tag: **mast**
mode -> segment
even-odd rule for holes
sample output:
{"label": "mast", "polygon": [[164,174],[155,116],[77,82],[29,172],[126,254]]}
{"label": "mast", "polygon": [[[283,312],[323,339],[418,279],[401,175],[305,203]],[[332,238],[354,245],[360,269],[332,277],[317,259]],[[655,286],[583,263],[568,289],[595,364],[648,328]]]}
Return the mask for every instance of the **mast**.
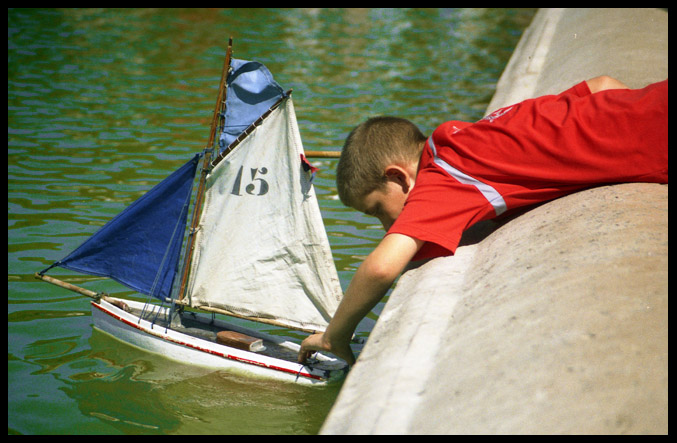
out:
{"label": "mast", "polygon": [[201,174],[194,207],[189,237],[184,254],[184,265],[181,276],[181,281],[179,291],[179,302],[183,299],[189,270],[192,258],[192,252],[195,246],[195,238],[194,233],[198,223],[204,200],[204,191],[206,179],[210,166],[217,129],[220,119],[224,119],[224,111],[227,95],[227,79],[230,68],[232,53],[232,35],[229,40],[221,76],[217,98],[213,116]]}

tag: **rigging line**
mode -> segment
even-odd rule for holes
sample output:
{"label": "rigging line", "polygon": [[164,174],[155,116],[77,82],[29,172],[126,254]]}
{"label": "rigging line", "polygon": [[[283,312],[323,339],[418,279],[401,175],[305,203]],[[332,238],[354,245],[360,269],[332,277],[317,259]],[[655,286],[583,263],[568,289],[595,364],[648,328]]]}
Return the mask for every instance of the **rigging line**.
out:
{"label": "rigging line", "polygon": [[152,287],[151,285],[150,295],[152,295],[156,287],[160,280],[161,274],[161,270],[168,258],[170,250],[172,245],[175,241],[175,237],[178,230],[183,223],[180,223],[183,218],[183,214],[187,212],[192,194],[192,192],[186,194],[186,198],[184,200],[180,214],[176,221],[171,237],[173,240],[168,244],[157,272]]}
{"label": "rigging line", "polygon": [[61,263],[60,261],[56,261],[47,268],[37,273],[38,274],[41,276],[42,276],[47,272],[53,268],[57,266]]}
{"label": "rigging line", "polygon": [[[142,317],[145,313],[147,306],[151,304],[152,298],[157,298],[161,300],[161,306],[163,306],[166,300],[163,298],[155,297],[154,294],[163,273],[163,269],[169,257],[169,253],[176,240],[176,234],[182,223],[183,215],[188,209],[192,193],[193,192],[189,192],[184,200],[180,214],[175,223],[174,228],[170,237],[171,239],[166,248],[148,295],[148,299],[144,305],[142,312]],[[159,308],[152,322],[153,325],[157,320],[160,310]],[[197,161],[196,157],[193,161]]]}

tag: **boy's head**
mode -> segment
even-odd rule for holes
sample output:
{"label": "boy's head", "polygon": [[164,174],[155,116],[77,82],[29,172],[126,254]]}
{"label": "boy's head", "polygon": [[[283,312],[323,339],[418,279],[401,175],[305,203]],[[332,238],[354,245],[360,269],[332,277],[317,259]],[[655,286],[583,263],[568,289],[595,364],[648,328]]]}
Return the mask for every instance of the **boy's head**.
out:
{"label": "boy's head", "polygon": [[[413,183],[407,183],[415,178],[418,163],[426,138],[416,126],[406,119],[385,116],[371,118],[359,125],[350,133],[345,142],[337,168],[337,186],[340,199],[346,205],[368,213],[365,199],[369,196],[373,203],[375,197],[384,198],[396,196],[393,190],[403,190],[405,199]],[[375,212],[369,215],[375,215],[383,221]],[[384,227],[388,227],[384,221]],[[403,196],[397,195],[398,199]]]}

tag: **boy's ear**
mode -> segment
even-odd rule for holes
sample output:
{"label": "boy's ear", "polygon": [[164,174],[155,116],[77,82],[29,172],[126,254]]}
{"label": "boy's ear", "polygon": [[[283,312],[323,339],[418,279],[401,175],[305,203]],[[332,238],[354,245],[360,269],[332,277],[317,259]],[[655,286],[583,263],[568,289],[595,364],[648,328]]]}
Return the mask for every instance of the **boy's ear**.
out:
{"label": "boy's ear", "polygon": [[413,181],[408,172],[403,168],[397,165],[390,165],[386,167],[385,174],[387,180],[392,182],[400,186],[405,194],[409,192],[409,191],[413,185]]}

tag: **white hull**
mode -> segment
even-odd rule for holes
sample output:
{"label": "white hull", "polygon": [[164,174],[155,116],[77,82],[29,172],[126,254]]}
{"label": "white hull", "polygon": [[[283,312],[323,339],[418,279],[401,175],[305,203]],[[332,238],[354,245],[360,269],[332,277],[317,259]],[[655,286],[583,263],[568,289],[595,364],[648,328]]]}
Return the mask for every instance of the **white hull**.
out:
{"label": "white hull", "polygon": [[[347,371],[347,365],[341,360],[317,354],[317,363],[310,366],[305,366],[295,362],[257,352],[246,351],[220,344],[208,338],[197,337],[184,332],[181,328],[171,329],[159,324],[153,324],[102,299],[99,303],[92,302],[92,313],[95,327],[129,344],[180,362],[219,369],[232,370],[252,375],[289,381],[315,384],[322,383],[342,378]],[[211,329],[232,330],[263,339],[267,347],[281,349],[289,357],[298,352],[299,345],[295,343],[257,331],[248,329],[218,320],[212,321],[211,315],[203,315],[187,312],[183,317],[194,325],[200,324]],[[169,309],[150,304],[147,309],[152,310],[143,317],[149,319],[159,318],[163,318]],[[143,303],[120,299],[135,312],[143,308]]]}

